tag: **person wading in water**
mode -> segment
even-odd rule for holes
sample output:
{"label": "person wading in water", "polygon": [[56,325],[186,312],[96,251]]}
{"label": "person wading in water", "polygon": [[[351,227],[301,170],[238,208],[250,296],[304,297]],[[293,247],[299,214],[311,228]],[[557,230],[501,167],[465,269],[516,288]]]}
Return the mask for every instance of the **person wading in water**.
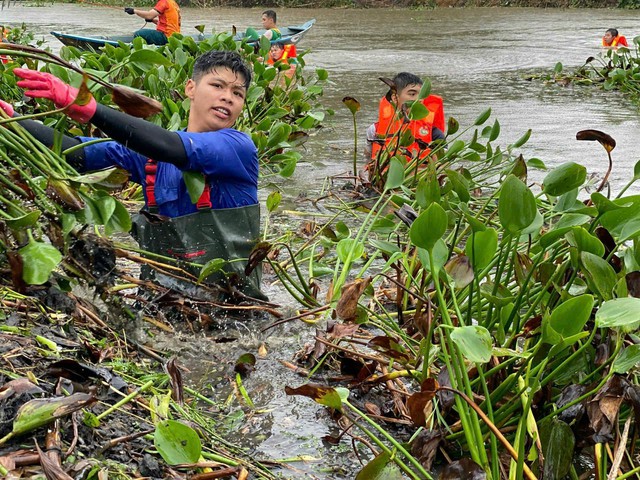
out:
{"label": "person wading in water", "polygon": [[621,46],[628,47],[628,44],[625,36],[619,34],[618,30],[614,28],[609,28],[611,29],[607,29],[602,39],[602,47],[612,48],[616,49]]}
{"label": "person wading in water", "polygon": [[380,100],[378,121],[367,128],[367,145],[365,149],[365,154],[373,163],[377,162],[380,151],[386,147],[391,148],[396,147],[400,137],[398,130],[407,130],[411,131],[414,141],[411,145],[397,149],[406,156],[408,161],[417,156],[422,160],[426,160],[430,151],[428,146],[432,141],[444,138],[445,120],[443,101],[441,97],[431,94],[421,101],[430,113],[425,118],[418,120],[409,120],[407,103],[417,101],[423,82],[421,78],[409,72],[399,72],[391,82],[393,86],[384,97]]}
{"label": "person wading in water", "polygon": [[[25,96],[52,100],[57,108],[68,106],[64,113],[81,124],[91,122],[114,140],[87,146],[68,155],[66,161],[83,172],[117,166],[129,171],[132,180],[143,187],[145,207],[134,219],[133,235],[142,249],[160,255],[203,265],[213,259],[231,260],[248,257],[260,236],[259,208],[257,195],[258,169],[257,150],[249,135],[232,128],[242,111],[252,74],[237,52],[209,51],[196,59],[191,77],[186,83],[185,92],[191,103],[186,131],[170,131],[146,121],[97,103],[93,98],[85,105],[72,104],[79,91],[49,73],[17,68],[13,72],[22,79],[16,84],[25,90]],[[222,268],[227,275],[218,272],[207,279],[223,286],[226,293],[240,292],[253,298],[266,299],[259,289],[260,273],[259,268],[246,277],[243,262],[231,261]],[[194,286],[144,265],[140,276],[177,290]],[[204,192],[196,203],[192,203],[183,176],[183,172],[199,172],[206,180]],[[53,145],[55,131],[35,121],[24,120],[19,123],[44,144]],[[63,149],[91,140],[87,137],[73,138],[64,136]],[[0,107],[10,116],[15,115],[12,106],[0,100]],[[185,265],[185,270],[197,277],[201,270]]]}

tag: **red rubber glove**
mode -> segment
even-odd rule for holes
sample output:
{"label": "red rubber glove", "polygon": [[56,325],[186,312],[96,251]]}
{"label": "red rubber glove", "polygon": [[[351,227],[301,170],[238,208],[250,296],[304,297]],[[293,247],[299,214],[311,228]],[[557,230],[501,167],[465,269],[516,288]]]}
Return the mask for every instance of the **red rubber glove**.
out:
{"label": "red rubber glove", "polygon": [[73,104],[78,94],[78,89],[71,87],[58,78],[49,73],[20,68],[13,69],[15,75],[23,79],[17,82],[18,86],[25,89],[25,95],[29,97],[50,99],[54,103],[57,108],[68,107],[64,112],[71,118],[82,123],[88,123],[95,113],[97,104],[93,96],[87,105],[79,105]]}
{"label": "red rubber glove", "polygon": [[8,103],[1,100],[0,101],[0,109],[2,109],[9,117],[13,117],[14,113],[14,110],[12,106]]}

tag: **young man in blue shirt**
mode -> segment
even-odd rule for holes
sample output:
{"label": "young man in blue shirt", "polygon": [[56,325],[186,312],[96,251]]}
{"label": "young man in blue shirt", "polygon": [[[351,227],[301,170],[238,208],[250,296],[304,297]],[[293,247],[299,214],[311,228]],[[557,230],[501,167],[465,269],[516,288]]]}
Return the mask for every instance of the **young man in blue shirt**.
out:
{"label": "young man in blue shirt", "polygon": [[[67,160],[80,170],[87,171],[119,166],[129,172],[133,181],[143,186],[146,207],[134,219],[133,234],[143,249],[156,254],[202,265],[215,258],[227,260],[246,258],[259,237],[259,207],[257,199],[258,161],[256,148],[248,135],[232,128],[241,113],[251,78],[250,70],[237,52],[211,51],[200,56],[195,62],[192,78],[187,81],[185,92],[191,103],[187,131],[171,132],[151,123],[97,103],[93,97],[87,105],[72,105],[65,110],[66,115],[82,123],[91,122],[114,140],[88,146],[71,154]],[[25,96],[50,99],[59,108],[72,104],[78,91],[51,74],[24,69],[15,69],[13,73],[22,78],[17,85],[25,89]],[[218,275],[214,280],[225,285],[227,292],[241,291],[254,298],[264,298],[259,289],[259,270],[245,277],[243,262],[229,262],[225,268],[227,276]],[[192,204],[182,174],[186,171],[203,173],[206,180],[205,190],[197,203]],[[19,123],[45,144],[53,144],[53,131],[37,122],[25,120]],[[177,284],[164,272],[159,272],[146,267],[141,276],[172,287]],[[64,137],[63,148],[92,139]],[[8,115],[13,115],[12,106],[0,101],[0,105]],[[197,277],[199,270],[183,263],[183,268]]]}

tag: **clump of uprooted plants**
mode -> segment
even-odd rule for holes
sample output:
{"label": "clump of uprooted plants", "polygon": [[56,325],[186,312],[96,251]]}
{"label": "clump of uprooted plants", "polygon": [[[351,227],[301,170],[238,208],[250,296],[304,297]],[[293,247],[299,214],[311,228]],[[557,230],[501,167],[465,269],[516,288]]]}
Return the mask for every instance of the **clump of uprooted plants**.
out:
{"label": "clump of uprooted plants", "polygon": [[67,299],[52,315],[53,304],[46,308],[32,298],[5,291],[2,295],[0,313],[4,319],[0,329],[0,357],[3,365],[0,372],[0,475],[4,478],[50,478],[123,479],[143,477],[203,480],[217,478],[277,478],[264,465],[220,436],[220,424],[204,412],[220,406],[183,384],[182,369],[176,361],[124,338],[102,322],[89,306],[77,306]]}
{"label": "clump of uprooted plants", "polygon": [[[50,149],[37,141],[13,118],[0,114],[0,285],[0,358],[0,476],[26,477],[44,472],[48,477],[129,478],[137,475],[173,478],[218,478],[226,476],[272,478],[270,471],[218,437],[214,422],[202,416],[197,403],[211,401],[181,386],[180,371],[165,358],[123,337],[115,322],[140,318],[162,329],[174,331],[163,315],[174,310],[200,328],[214,322],[215,309],[244,312],[261,311],[279,315],[276,306],[267,302],[246,302],[241,296],[231,303],[190,299],[140,279],[116,259],[149,265],[199,285],[208,298],[219,298],[220,289],[232,294],[231,285],[210,286],[200,283],[224,265],[203,265],[199,279],[189,275],[181,264],[140,251],[117,235],[130,231],[130,212],[141,199],[140,192],[127,186],[127,172],[116,169],[81,174],[68,164],[59,140]],[[172,129],[185,127],[188,105],[181,90],[197,54],[211,48],[239,50],[253,65],[255,76],[247,96],[247,108],[239,126],[250,134],[258,147],[264,173],[291,176],[301,155],[295,148],[324,117],[318,101],[327,72],[304,75],[304,58],[292,79],[283,74],[286,65],[264,65],[268,43],[256,54],[252,47],[234,42],[229,34],[219,34],[200,44],[177,37],[162,49],[151,48],[138,41],[96,53],[64,47],[60,56],[34,46],[0,43],[0,53],[10,60],[0,66],[0,99],[13,103],[23,118],[38,119],[66,134],[93,134],[90,127],[73,123],[47,103],[24,102],[11,69],[20,66],[45,69],[80,87],[78,102],[83,102],[89,90],[99,100]],[[197,196],[202,182],[187,177],[190,191]],[[112,371],[92,365],[111,361]],[[155,455],[144,453],[153,446]],[[153,373],[164,366],[166,373]]]}
{"label": "clump of uprooted plants", "polygon": [[[197,44],[191,37],[174,36],[163,48],[149,47],[137,38],[132,45],[108,46],[101,52],[88,52],[65,46],[59,56],[33,46],[0,42],[0,55],[5,55],[10,62],[0,65],[0,98],[14,104],[22,119],[41,119],[65,134],[95,134],[89,125],[78,125],[67,119],[60,110],[52,110],[48,102],[24,102],[12,71],[17,66],[46,69],[69,83],[81,85],[78,103],[90,92],[101,102],[114,105],[133,115],[145,117],[170,129],[186,127],[189,102],[184,96],[183,88],[197,55],[213,48],[238,50],[253,66],[254,76],[247,94],[247,107],[237,126],[250,134],[257,145],[264,175],[277,174],[286,177],[291,176],[301,155],[297,148],[325,116],[318,102],[327,73],[321,69],[310,75],[304,75],[304,52],[299,59],[300,66],[292,77],[283,73],[289,66],[278,63],[272,67],[263,63],[270,42],[263,42],[256,54],[253,46],[234,41],[230,33],[219,33]],[[125,257],[136,262],[147,262],[198,283],[222,267],[219,262],[204,267],[199,278],[189,277],[179,264],[165,265],[170,259],[154,257],[153,261],[146,260],[130,245],[109,242],[110,234],[130,231],[131,222],[126,201],[142,199],[140,190],[129,189],[117,198],[112,194],[126,186],[127,174],[117,169],[81,175],[67,163],[58,141],[51,149],[43,146],[20,127],[18,119],[2,118],[0,122],[0,183],[4,188],[0,201],[0,214],[4,221],[0,234],[3,248],[3,266],[11,266],[12,276],[3,280],[19,293],[25,293],[29,286],[46,284],[61,262],[67,275],[113,290],[114,256]],[[197,175],[184,176],[193,199],[201,193],[203,183]],[[86,225],[101,226],[102,238],[86,235]],[[121,275],[129,286],[140,281]]]}
{"label": "clump of uprooted plants", "polygon": [[596,85],[605,90],[618,90],[627,94],[635,104],[640,102],[640,58],[639,54],[640,36],[634,38],[630,47],[621,47],[617,49],[610,49],[596,56],[589,56],[583,65],[577,68],[566,70],[560,62],[555,65],[553,73],[535,76],[549,82],[553,82],[565,86],[572,84],[586,86]]}
{"label": "clump of uprooted plants", "polygon": [[[495,145],[501,130],[497,119],[490,125],[488,109],[464,132],[451,117],[445,143],[431,145],[431,160],[422,166],[402,156],[402,149],[380,153],[375,181],[353,192],[354,197],[325,205],[337,214],[323,225],[310,221],[304,225],[304,244],[265,243],[261,246],[275,272],[303,307],[295,318],[316,324],[316,343],[300,353],[299,361],[309,367],[309,383],[287,387],[287,394],[307,396],[334,411],[343,431],[329,440],[338,443],[350,436],[355,452],[368,459],[357,478],[413,479],[628,478],[640,473],[636,447],[640,418],[640,388],[638,384],[640,304],[640,196],[624,194],[640,177],[640,162],[628,173],[629,181],[617,194],[610,193],[607,179],[613,165],[614,138],[595,129],[577,132],[577,141],[594,141],[593,155],[605,157],[600,182],[588,181],[587,168],[571,161],[548,169],[540,159],[525,159],[517,150],[529,140],[530,131],[505,148]],[[426,113],[417,101],[408,116],[418,119]],[[359,108],[349,96],[344,102],[355,116]],[[414,139],[397,138],[400,145],[410,145]],[[425,98],[430,87],[427,82],[420,95]]]}

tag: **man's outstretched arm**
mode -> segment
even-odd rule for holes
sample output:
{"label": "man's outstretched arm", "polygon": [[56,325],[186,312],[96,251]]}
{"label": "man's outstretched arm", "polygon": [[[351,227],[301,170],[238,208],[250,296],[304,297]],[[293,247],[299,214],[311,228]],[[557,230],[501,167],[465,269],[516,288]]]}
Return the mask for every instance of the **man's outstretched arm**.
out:
{"label": "man's outstretched arm", "polygon": [[161,13],[154,9],[144,10],[132,7],[125,7],[124,10],[127,14],[133,15],[134,14],[150,22],[157,18]]}
{"label": "man's outstretched arm", "polygon": [[57,108],[69,106],[65,111],[68,116],[82,123],[91,122],[114,140],[128,148],[148,158],[173,164],[180,168],[187,166],[187,158],[183,143],[178,134],[167,130],[149,122],[99,104],[93,98],[85,105],[79,105],[73,104],[78,93],[77,89],[68,85],[58,78],[49,73],[17,68],[13,72],[22,79],[16,84],[20,87],[24,88],[26,96],[37,98],[46,98],[53,101]]}

